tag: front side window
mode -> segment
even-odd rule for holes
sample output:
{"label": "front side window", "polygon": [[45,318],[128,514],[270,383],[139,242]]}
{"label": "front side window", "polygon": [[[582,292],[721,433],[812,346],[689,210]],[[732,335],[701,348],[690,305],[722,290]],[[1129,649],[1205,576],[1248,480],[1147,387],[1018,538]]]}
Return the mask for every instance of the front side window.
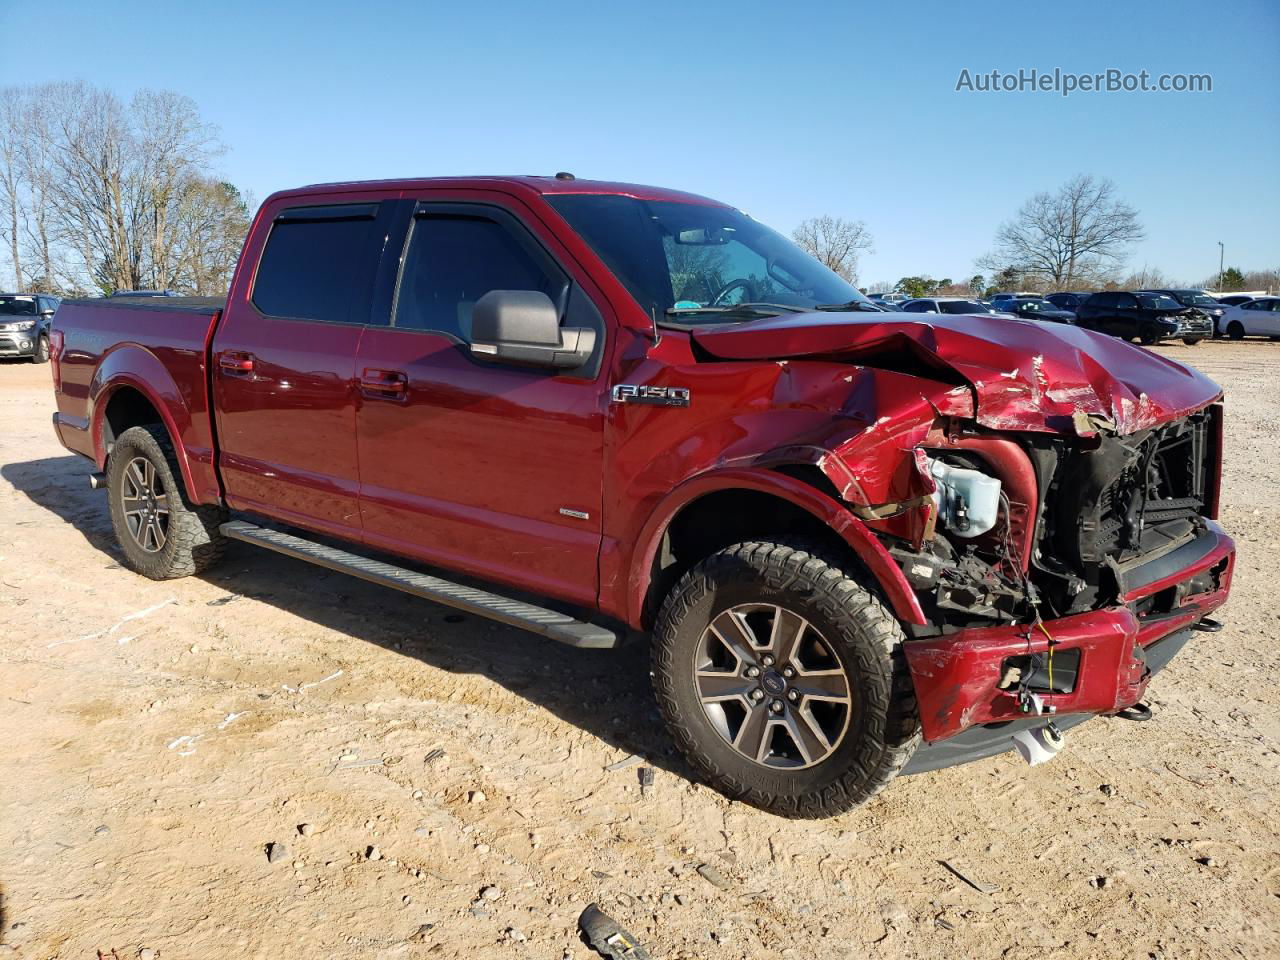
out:
{"label": "front side window", "polygon": [[253,292],[253,303],[268,316],[330,322],[368,323],[371,306],[372,271],[382,247],[374,242],[375,204],[301,208],[284,211],[273,224],[258,269]]}
{"label": "front side window", "polygon": [[493,290],[540,291],[561,307],[567,280],[550,269],[508,227],[484,216],[427,213],[416,218],[407,251],[394,313],[394,327],[438,332],[469,344],[471,340],[471,318],[476,300]]}
{"label": "front side window", "polygon": [[680,323],[738,322],[748,315],[730,310],[718,317],[713,309],[758,305],[798,311],[827,304],[871,303],[852,286],[781,235],[732,208],[684,202],[649,201],[618,195],[564,194],[546,197],[548,202],[600,257],[645,312],[659,316],[672,312]]}

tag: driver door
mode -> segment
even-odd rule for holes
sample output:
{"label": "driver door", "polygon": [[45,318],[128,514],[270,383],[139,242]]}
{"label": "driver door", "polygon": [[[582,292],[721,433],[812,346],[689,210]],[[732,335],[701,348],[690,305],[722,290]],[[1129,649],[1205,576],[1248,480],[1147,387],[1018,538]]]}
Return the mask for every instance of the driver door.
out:
{"label": "driver door", "polygon": [[[550,233],[511,206],[505,195],[474,191],[420,195],[413,215],[388,325],[367,328],[360,342],[355,364],[359,388],[357,426],[361,519],[367,544],[489,580],[507,583],[580,604],[595,603],[601,528],[605,387],[600,371],[606,331],[597,302]],[[477,359],[470,350],[472,308],[480,297],[494,289],[541,291],[560,307],[562,324],[597,328],[596,354],[589,370],[559,372]]]}

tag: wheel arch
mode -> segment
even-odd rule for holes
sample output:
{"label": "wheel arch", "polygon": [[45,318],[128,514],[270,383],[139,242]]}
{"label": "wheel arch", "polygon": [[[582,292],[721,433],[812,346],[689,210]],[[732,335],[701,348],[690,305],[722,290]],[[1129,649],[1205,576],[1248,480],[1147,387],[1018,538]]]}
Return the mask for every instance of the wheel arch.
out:
{"label": "wheel arch", "polygon": [[736,468],[709,472],[686,481],[659,502],[641,532],[633,558],[628,620],[642,627],[649,628],[661,599],[686,569],[714,551],[743,540],[778,535],[815,539],[838,550],[879,589],[897,617],[905,623],[926,624],[920,604],[903,573],[874,534],[837,500],[834,489],[819,469],[807,463],[756,468]]}
{"label": "wheel arch", "polygon": [[[175,414],[174,400],[181,395],[168,373],[153,355],[139,350],[144,356],[149,357],[154,365],[145,378],[130,370],[105,370],[106,362],[99,369],[90,390],[91,403],[90,424],[95,460],[100,470],[105,470],[115,439],[127,429],[148,424],[159,424],[165,429],[173,446],[185,492],[191,501],[198,502],[188,450],[182,441],[184,424],[190,424],[190,417],[179,403]],[[158,390],[151,380],[156,376],[161,377]]]}

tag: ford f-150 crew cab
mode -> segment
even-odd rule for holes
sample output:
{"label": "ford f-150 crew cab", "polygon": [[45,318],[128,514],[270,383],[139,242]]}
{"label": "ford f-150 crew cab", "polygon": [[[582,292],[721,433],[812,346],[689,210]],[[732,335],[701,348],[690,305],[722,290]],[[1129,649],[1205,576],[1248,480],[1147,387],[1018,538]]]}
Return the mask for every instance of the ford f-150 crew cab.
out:
{"label": "ford f-150 crew cab", "polygon": [[64,302],[54,326],[55,428],[64,446],[93,460],[127,564],[152,579],[197,574],[218,559],[229,540],[242,540],[586,647],[610,647],[629,635],[649,635],[655,695],[675,740],[702,776],[727,794],[790,816],[826,815],[866,801],[895,777],[1019,748],[1033,761],[1052,754],[1067,726],[1096,715],[1143,715],[1146,684],[1228,597],[1234,545],[1216,523],[1222,452],[1221,390],[1201,374],[1143,349],[1081,328],[984,315],[887,315],[785,238],[731,207],[688,193],[555,175],[338,183],[275,193],[256,214],[226,301],[166,298]]}

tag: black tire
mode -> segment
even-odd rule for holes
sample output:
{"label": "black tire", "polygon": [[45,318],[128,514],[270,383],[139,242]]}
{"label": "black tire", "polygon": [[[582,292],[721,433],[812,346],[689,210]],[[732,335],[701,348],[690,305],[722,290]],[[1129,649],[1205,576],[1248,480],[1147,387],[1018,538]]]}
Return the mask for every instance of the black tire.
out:
{"label": "black tire", "polygon": [[[107,466],[108,492],[113,528],[127,565],[136,572],[155,580],[175,579],[200,573],[219,561],[225,548],[226,540],[219,531],[219,525],[227,520],[227,512],[219,506],[195,505],[189,501],[180,479],[181,475],[167,431],[159,424],[129,428],[115,440]],[[158,543],[134,532],[134,520],[126,515],[125,496],[135,492],[133,478],[126,479],[126,473],[136,461],[150,464],[154,472],[152,489],[168,513],[163,519],[163,543]],[[131,505],[142,504],[142,497],[131,498]],[[149,549],[142,540],[148,540],[158,549]]]}
{"label": "black tire", "polygon": [[1194,346],[1200,343],[1202,338],[1183,338],[1183,343],[1188,346]]}
{"label": "black tire", "polygon": [[[783,816],[806,819],[833,815],[860,805],[879,793],[902,769],[921,742],[914,693],[901,648],[905,636],[897,622],[874,595],[835,564],[801,546],[784,542],[747,542],[728,547],[697,564],[678,582],[661,607],[653,637],[652,678],[659,706],[679,749],[712,786],[731,797]],[[739,605],[780,605],[806,621],[827,646],[846,680],[851,701],[841,736],[822,760],[793,770],[768,766],[740,752],[715,726],[699,692],[695,664],[711,622]]]}
{"label": "black tire", "polygon": [[1227,336],[1234,341],[1239,341],[1243,339],[1245,335],[1245,330],[1242,324],[1238,321],[1232,321],[1227,328]]}
{"label": "black tire", "polygon": [[41,335],[38,339],[36,349],[31,358],[31,362],[35,364],[40,364],[47,363],[50,358],[50,348],[49,341],[47,336]]}
{"label": "black tire", "polygon": [[1139,338],[1142,345],[1148,346],[1157,345],[1160,341],[1160,335],[1149,328],[1143,328],[1140,332]]}

